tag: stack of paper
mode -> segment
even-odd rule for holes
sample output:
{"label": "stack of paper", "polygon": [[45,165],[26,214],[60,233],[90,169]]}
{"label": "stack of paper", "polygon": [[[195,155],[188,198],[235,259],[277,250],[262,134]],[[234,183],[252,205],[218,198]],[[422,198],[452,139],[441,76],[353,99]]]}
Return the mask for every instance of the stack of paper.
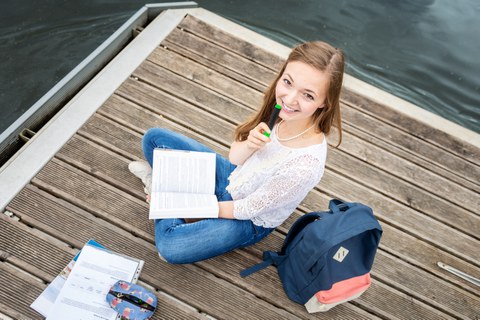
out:
{"label": "stack of paper", "polygon": [[135,259],[106,250],[100,245],[91,239],[69,264],[30,306],[49,320],[63,320],[67,317],[72,320],[99,319],[112,320],[116,319],[118,315],[108,304],[105,299],[110,287],[119,280],[135,282],[143,266],[143,261]]}

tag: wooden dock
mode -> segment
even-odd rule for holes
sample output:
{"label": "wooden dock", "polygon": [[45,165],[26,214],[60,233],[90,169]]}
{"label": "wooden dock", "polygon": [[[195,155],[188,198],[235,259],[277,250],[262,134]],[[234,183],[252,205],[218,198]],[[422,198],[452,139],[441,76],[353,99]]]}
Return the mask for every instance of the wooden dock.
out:
{"label": "wooden dock", "polygon": [[[440,261],[480,279],[480,149],[477,141],[471,144],[457,137],[345,87],[342,99],[344,141],[338,149],[331,138],[325,175],[319,185],[311,191],[289,220],[259,244],[212,259],[189,265],[170,265],[159,259],[154,246],[153,223],[149,218],[141,182],[127,171],[129,161],[142,159],[141,136],[150,127],[163,127],[177,131],[200,141],[223,155],[227,155],[235,127],[249,116],[261,102],[262,94],[283,62],[282,58],[210,23],[196,9],[192,11],[130,75],[55,155],[8,204],[0,219],[0,318],[41,319],[29,306],[88,240],[93,238],[109,249],[146,261],[139,282],[157,291],[160,304],[154,319],[473,319],[480,319],[480,288],[438,267]],[[275,270],[272,266],[243,280],[238,271],[259,261],[263,250],[278,250],[292,221],[306,212],[326,210],[330,198],[361,202],[371,206],[384,231],[372,273],[372,287],[358,299],[336,307],[326,313],[308,315],[304,307],[287,299]]]}

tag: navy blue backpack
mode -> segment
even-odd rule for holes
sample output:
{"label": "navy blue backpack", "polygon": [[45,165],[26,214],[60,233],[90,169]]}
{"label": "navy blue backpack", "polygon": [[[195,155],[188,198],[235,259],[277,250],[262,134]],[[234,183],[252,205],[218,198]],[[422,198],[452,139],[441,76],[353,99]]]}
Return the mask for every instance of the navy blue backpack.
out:
{"label": "navy blue backpack", "polygon": [[381,228],[371,209],[366,205],[333,199],[329,204],[329,211],[308,213],[302,216],[295,222],[289,231],[280,252],[267,251],[263,252],[263,262],[241,272],[241,276],[245,277],[270,265],[276,266],[285,291],[288,297],[297,303],[304,304],[319,292],[331,289],[334,284],[349,279],[369,275],[382,232]]}

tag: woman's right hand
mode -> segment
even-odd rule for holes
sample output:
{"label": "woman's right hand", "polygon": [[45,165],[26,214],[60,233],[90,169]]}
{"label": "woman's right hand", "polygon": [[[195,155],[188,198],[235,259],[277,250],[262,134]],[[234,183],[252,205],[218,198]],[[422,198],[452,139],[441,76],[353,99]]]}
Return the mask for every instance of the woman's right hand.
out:
{"label": "woman's right hand", "polygon": [[267,137],[262,133],[266,132],[270,133],[270,129],[268,128],[267,124],[262,122],[249,132],[246,140],[240,141],[234,141],[231,146],[229,154],[229,159],[232,164],[237,165],[242,165],[254,152],[263,147],[267,143],[271,141],[269,137]]}
{"label": "woman's right hand", "polygon": [[246,140],[248,148],[256,151],[256,150],[260,149],[267,143],[271,141],[271,139],[263,134],[266,132],[270,133],[270,130],[267,124],[263,122],[260,122],[254,129],[250,130],[249,134]]}

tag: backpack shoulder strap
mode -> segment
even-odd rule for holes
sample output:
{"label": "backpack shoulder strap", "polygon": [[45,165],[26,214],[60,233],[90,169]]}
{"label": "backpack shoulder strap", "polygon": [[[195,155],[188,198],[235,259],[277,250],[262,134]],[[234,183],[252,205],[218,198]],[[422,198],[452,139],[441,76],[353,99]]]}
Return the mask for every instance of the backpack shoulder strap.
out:
{"label": "backpack shoulder strap", "polygon": [[246,277],[271,265],[277,265],[281,263],[285,258],[285,256],[280,256],[277,252],[269,251],[265,251],[263,254],[263,261],[259,263],[240,272],[241,277]]}
{"label": "backpack shoulder strap", "polygon": [[332,213],[335,214],[339,213],[341,211],[345,211],[359,204],[352,202],[346,202],[342,200],[337,199],[333,199],[329,201],[329,208]]}
{"label": "backpack shoulder strap", "polygon": [[278,266],[286,257],[286,249],[288,245],[303,228],[307,225],[319,218],[319,213],[314,212],[302,216],[293,224],[288,233],[285,240],[280,252],[266,251],[263,254],[263,261],[259,263],[240,272],[241,277],[246,277],[271,265]]}
{"label": "backpack shoulder strap", "polygon": [[309,224],[316,220],[320,217],[320,214],[316,212],[312,212],[304,215],[298,219],[296,221],[292,226],[289,231],[284,242],[280,253],[285,254],[286,249],[288,246],[293,240],[300,232],[302,230]]}

